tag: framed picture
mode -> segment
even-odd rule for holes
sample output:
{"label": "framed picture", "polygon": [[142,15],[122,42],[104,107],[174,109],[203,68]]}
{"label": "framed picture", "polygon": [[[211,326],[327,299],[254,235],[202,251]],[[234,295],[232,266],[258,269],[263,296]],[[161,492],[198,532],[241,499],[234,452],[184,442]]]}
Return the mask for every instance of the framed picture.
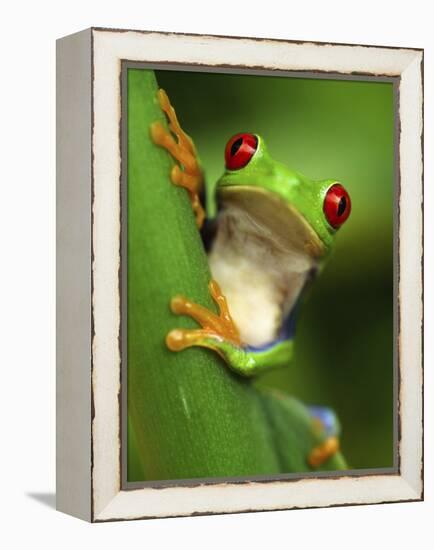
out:
{"label": "framed picture", "polygon": [[421,500],[423,496],[423,370],[422,347],[423,299],[423,154],[423,50],[413,49],[133,31],[92,28],[57,41],[57,509],[93,522],[116,520]]}

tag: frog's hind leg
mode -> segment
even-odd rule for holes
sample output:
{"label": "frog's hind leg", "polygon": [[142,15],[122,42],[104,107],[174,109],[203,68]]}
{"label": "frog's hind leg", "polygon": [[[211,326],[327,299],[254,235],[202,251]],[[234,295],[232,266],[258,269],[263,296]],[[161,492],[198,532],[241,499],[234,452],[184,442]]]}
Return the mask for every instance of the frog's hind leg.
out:
{"label": "frog's hind leg", "polygon": [[[336,428],[338,426],[336,416],[331,410],[321,407],[309,407],[294,397],[283,392],[274,389],[259,387],[258,392],[269,422],[274,439],[277,451],[280,457],[282,467],[285,472],[293,472],[313,470],[344,470],[348,468],[345,460],[339,450]],[[330,419],[334,417],[333,432],[328,431],[319,416]]]}
{"label": "frog's hind leg", "polygon": [[166,114],[169,124],[170,131],[165,128],[161,122],[157,121],[152,124],[150,130],[154,143],[166,149],[170,154],[179,164],[175,164],[172,169],[170,176],[173,184],[183,187],[188,191],[198,227],[202,226],[205,216],[204,210],[200,201],[200,195],[203,185],[203,175],[192,139],[187,135],[181,127],[177,118],[176,113],[165,91],[161,89],[158,92],[158,98],[161,108]]}
{"label": "frog's hind leg", "polygon": [[336,454],[340,447],[339,437],[340,427],[338,420],[334,412],[330,409],[326,407],[312,406],[307,407],[312,419],[313,428],[316,432],[323,440],[320,444],[314,447],[309,454],[308,459],[309,464],[314,468],[318,468],[334,455]]}

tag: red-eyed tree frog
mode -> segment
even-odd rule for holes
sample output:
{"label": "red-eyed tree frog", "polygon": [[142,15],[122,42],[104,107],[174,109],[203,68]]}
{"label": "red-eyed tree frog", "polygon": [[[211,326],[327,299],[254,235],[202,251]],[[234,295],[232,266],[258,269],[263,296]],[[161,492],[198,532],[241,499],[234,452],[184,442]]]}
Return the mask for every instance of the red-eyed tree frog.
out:
{"label": "red-eyed tree frog", "polygon": [[[174,329],[165,337],[169,350],[178,351],[194,346],[209,348],[219,354],[231,370],[244,377],[250,377],[272,368],[288,365],[292,359],[296,314],[303,290],[319,270],[332,248],[337,230],[348,219],[351,209],[350,196],[341,183],[333,179],[312,181],[270,157],[264,138],[255,133],[239,133],[228,140],[225,150],[225,170],[212,191],[210,215],[206,214],[200,200],[204,190],[204,178],[192,140],[182,129],[165,92],[159,89],[158,100],[169,121],[169,131],[158,121],[151,126],[151,135],[154,142],[168,151],[176,162],[169,176],[173,184],[186,188],[190,196],[193,210],[207,250],[212,279],[209,284],[209,290],[219,310],[217,314],[182,296],[172,297],[171,306],[173,313],[192,317],[201,327],[196,329]],[[337,450],[337,423],[331,410],[320,407],[310,408],[311,417],[320,422],[326,436],[322,449],[315,449],[308,460],[312,466],[318,465]]]}

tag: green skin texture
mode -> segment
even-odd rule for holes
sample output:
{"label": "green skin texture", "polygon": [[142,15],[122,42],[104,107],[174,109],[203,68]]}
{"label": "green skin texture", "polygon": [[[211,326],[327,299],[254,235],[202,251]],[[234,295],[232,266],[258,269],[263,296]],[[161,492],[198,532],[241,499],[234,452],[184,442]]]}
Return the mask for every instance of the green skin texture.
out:
{"label": "green skin texture", "polygon": [[[332,179],[313,181],[294,171],[271,157],[262,136],[256,135],[258,142],[257,150],[246,166],[237,170],[226,170],[217,183],[212,201],[207,205],[207,214],[216,211],[216,198],[221,189],[236,186],[249,186],[259,188],[276,195],[299,213],[308,223],[319,238],[323,246],[321,265],[333,247],[336,231],[327,221],[323,211],[323,202],[328,189],[337,182]],[[293,356],[293,339],[284,340],[265,350],[257,351],[235,345],[229,342],[218,339],[207,338],[196,344],[214,350],[221,355],[229,367],[238,374],[247,377],[255,376],[267,370],[288,365]]]}

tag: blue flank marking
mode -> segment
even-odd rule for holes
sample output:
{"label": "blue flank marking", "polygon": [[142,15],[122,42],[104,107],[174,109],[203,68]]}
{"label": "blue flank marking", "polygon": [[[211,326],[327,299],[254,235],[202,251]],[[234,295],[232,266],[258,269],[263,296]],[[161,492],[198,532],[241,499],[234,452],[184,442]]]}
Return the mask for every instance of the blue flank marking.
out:
{"label": "blue flank marking", "polygon": [[338,427],[335,413],[330,409],[326,407],[316,406],[307,406],[309,413],[315,418],[321,421],[327,436],[332,436],[337,435]]}
{"label": "blue flank marking", "polygon": [[246,352],[257,353],[263,352],[270,349],[274,347],[281,342],[285,341],[285,339],[283,338],[279,338],[272,341],[261,346],[255,347],[257,346],[247,346],[244,348]]}

